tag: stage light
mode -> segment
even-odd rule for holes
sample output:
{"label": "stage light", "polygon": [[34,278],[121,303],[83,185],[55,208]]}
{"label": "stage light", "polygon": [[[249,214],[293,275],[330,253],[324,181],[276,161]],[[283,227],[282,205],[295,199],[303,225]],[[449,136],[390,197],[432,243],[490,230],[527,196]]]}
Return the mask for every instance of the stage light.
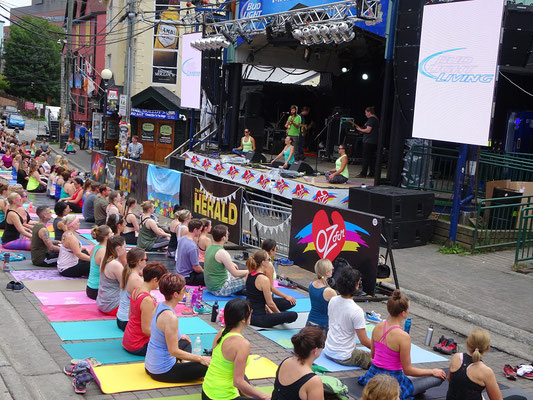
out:
{"label": "stage light", "polygon": [[249,44],[253,43],[252,42],[252,39],[248,36],[246,34],[239,26],[236,30],[236,33],[244,40]]}
{"label": "stage light", "polygon": [[342,67],[341,70],[342,73],[346,73],[350,70],[346,67]]}
{"label": "stage light", "polygon": [[303,41],[304,37],[303,38],[303,33],[301,29],[296,29],[292,31],[292,36],[297,40],[301,42]]}
{"label": "stage light", "polygon": [[368,80],[369,77],[368,74],[364,73],[363,75],[362,73],[362,79],[364,80]]}
{"label": "stage light", "polygon": [[340,44],[340,43],[344,42],[344,40],[341,35],[340,32],[338,25],[332,24],[329,27],[329,32],[336,44]]}
{"label": "stage light", "polygon": [[323,39],[321,35],[320,34],[320,30],[318,27],[314,26],[313,26],[309,28],[309,32],[312,39],[315,44],[319,44],[323,43]]}
{"label": "stage light", "polygon": [[313,43],[313,41],[310,30],[308,27],[306,27],[302,29],[303,39],[303,44],[310,45],[314,44]]}
{"label": "stage light", "polygon": [[235,40],[229,33],[226,29],[221,29],[220,32],[225,39],[231,44],[233,44]]}
{"label": "stage light", "polygon": [[349,41],[353,40],[355,36],[355,34],[349,25],[344,22],[341,22],[338,26],[340,33],[344,40],[348,42]]}
{"label": "stage light", "polygon": [[331,37],[329,28],[325,25],[322,25],[319,29],[320,29],[320,33],[324,41],[324,43],[329,44],[333,42],[333,38]]}

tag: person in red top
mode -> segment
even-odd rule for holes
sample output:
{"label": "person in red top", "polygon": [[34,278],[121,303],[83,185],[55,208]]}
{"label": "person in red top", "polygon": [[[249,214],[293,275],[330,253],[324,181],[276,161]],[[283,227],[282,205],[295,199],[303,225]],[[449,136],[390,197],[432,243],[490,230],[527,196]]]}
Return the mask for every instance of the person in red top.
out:
{"label": "person in red top", "polygon": [[125,350],[134,355],[145,356],[150,338],[151,330],[151,321],[156,305],[156,300],[151,296],[150,292],[157,289],[159,285],[159,280],[167,271],[161,262],[149,262],[143,270],[143,283],[140,287],[133,290],[131,294],[129,322],[126,326],[123,338],[122,345]]}
{"label": "person in red top", "polygon": [[58,200],[61,201],[66,201],[69,206],[74,213],[81,213],[83,205],[83,181],[80,177],[76,177],[73,182],[75,190],[74,194],[70,197],[68,197]]}

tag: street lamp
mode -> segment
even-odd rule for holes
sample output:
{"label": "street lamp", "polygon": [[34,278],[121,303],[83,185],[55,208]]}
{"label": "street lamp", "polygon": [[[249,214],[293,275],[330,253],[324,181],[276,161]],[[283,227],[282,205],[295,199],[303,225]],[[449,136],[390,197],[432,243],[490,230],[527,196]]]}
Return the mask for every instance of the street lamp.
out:
{"label": "street lamp", "polygon": [[108,90],[107,92],[109,80],[114,76],[111,70],[106,68],[102,70],[100,75],[103,83],[104,89],[104,100],[103,121],[102,134],[102,138],[100,146],[103,151],[105,141],[107,137],[107,106]]}

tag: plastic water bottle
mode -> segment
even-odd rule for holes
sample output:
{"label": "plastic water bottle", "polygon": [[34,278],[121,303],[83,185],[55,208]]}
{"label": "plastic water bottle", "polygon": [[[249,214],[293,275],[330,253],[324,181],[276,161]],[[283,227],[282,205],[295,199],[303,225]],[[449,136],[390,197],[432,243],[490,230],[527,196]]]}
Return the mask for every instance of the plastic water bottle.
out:
{"label": "plastic water bottle", "polygon": [[192,289],[191,293],[191,297],[190,304],[193,306],[191,307],[196,307],[197,305],[197,300],[198,296],[197,293],[197,289],[195,288],[196,289]]}
{"label": "plastic water bottle", "polygon": [[219,310],[217,319],[221,326],[225,326],[224,311],[223,307],[222,309]]}
{"label": "plastic water bottle", "polygon": [[10,253],[4,253],[4,257],[3,272],[10,272],[9,261],[10,263]]}
{"label": "plastic water bottle", "polygon": [[199,336],[197,336],[194,342],[192,350],[193,354],[200,355],[201,355],[202,351],[202,344],[201,340]]}
{"label": "plastic water bottle", "polygon": [[216,322],[218,316],[219,306],[218,301],[215,301],[214,305],[212,306],[211,321],[212,322]]}
{"label": "plastic water bottle", "polygon": [[411,318],[407,318],[404,325],[404,331],[407,333],[409,333],[411,328]]}
{"label": "plastic water bottle", "polygon": [[190,290],[187,289],[186,292],[186,306],[189,308],[191,308],[191,299],[192,301],[191,297]]}
{"label": "plastic water bottle", "polygon": [[200,306],[203,301],[203,289],[201,286],[198,291],[197,300],[197,301]]}

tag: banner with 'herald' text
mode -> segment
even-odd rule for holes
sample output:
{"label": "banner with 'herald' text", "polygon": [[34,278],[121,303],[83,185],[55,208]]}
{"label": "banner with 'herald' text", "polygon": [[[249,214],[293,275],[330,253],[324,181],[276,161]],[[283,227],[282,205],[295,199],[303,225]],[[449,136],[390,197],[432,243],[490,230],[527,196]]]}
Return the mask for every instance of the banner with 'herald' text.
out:
{"label": "banner with 'herald' text", "polygon": [[182,187],[181,194],[181,205],[190,210],[195,218],[207,218],[212,221],[212,225],[223,224],[227,226],[229,230],[229,240],[236,244],[240,244],[242,239],[241,234],[241,214],[243,189],[237,186],[207,179],[193,176],[186,174],[182,174],[181,183]]}

